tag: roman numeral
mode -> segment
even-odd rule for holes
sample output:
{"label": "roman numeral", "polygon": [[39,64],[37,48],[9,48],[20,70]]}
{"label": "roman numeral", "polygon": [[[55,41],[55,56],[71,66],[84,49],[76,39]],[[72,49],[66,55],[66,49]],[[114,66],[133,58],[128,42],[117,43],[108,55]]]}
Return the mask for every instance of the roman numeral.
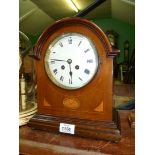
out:
{"label": "roman numeral", "polygon": [[57,69],[54,69],[53,71],[55,74],[55,76],[58,72]]}
{"label": "roman numeral", "polygon": [[87,53],[90,49],[88,49],[83,52]]}
{"label": "roman numeral", "polygon": [[71,36],[68,40],[68,43],[71,44],[72,44],[72,40]]}
{"label": "roman numeral", "polygon": [[81,40],[78,45],[78,48],[82,42]]}
{"label": "roman numeral", "polygon": [[64,79],[64,77],[62,75],[60,78],[60,81],[63,81]]}
{"label": "roman numeral", "polygon": [[51,64],[55,64],[55,60],[51,60]]}
{"label": "roman numeral", "polygon": [[61,41],[59,44],[62,48],[63,46],[62,42]]}
{"label": "roman numeral", "polygon": [[86,70],[85,68],[84,73],[89,74],[90,72],[87,68]]}
{"label": "roman numeral", "polygon": [[79,80],[82,81],[84,81],[80,78],[79,76]]}
{"label": "roman numeral", "polygon": [[89,59],[88,58],[87,63],[93,63],[93,59]]}

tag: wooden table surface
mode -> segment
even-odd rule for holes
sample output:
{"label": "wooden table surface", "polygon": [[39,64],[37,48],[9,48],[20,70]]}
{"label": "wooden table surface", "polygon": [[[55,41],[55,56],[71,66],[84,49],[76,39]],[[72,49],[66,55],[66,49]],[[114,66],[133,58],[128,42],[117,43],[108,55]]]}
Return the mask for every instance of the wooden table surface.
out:
{"label": "wooden table surface", "polygon": [[128,115],[130,111],[124,110],[119,111],[119,112],[119,113],[121,121],[121,130],[122,138],[120,142],[118,143],[114,143],[109,141],[97,140],[85,138],[78,137],[62,134],[58,134],[32,129],[30,127],[24,126],[20,127],[20,141],[19,139],[20,144],[19,148],[20,152],[21,155],[25,154],[26,155],[102,155],[106,154],[115,155],[134,155],[135,149],[135,132],[133,128],[130,128],[128,120]]}

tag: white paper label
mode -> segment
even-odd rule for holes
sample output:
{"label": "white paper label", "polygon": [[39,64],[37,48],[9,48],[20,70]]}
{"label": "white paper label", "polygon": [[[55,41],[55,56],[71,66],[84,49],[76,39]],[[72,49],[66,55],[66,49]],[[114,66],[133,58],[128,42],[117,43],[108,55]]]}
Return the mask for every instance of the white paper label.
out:
{"label": "white paper label", "polygon": [[75,129],[75,125],[63,123],[60,123],[59,130],[59,132],[71,134],[74,134]]}

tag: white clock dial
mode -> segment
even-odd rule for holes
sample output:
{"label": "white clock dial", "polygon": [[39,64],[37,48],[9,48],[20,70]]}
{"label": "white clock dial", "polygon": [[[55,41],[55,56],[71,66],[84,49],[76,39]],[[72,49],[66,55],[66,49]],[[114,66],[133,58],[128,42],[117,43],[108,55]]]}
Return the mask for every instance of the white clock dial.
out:
{"label": "white clock dial", "polygon": [[45,59],[45,69],[47,73],[49,78],[58,86],[65,89],[77,89],[82,87],[89,83],[92,79],[97,71],[98,65],[98,57],[96,49],[93,43],[90,39],[83,35],[78,33],[65,33],[58,37],[52,42],[50,44],[46,52]]}

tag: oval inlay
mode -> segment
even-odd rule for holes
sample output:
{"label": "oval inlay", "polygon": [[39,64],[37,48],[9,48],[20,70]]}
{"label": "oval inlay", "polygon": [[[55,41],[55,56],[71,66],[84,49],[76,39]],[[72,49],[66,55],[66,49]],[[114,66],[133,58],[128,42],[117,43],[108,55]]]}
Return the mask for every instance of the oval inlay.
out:
{"label": "oval inlay", "polygon": [[78,109],[80,107],[80,103],[78,99],[74,98],[66,98],[63,100],[63,104],[66,108],[73,109]]}

